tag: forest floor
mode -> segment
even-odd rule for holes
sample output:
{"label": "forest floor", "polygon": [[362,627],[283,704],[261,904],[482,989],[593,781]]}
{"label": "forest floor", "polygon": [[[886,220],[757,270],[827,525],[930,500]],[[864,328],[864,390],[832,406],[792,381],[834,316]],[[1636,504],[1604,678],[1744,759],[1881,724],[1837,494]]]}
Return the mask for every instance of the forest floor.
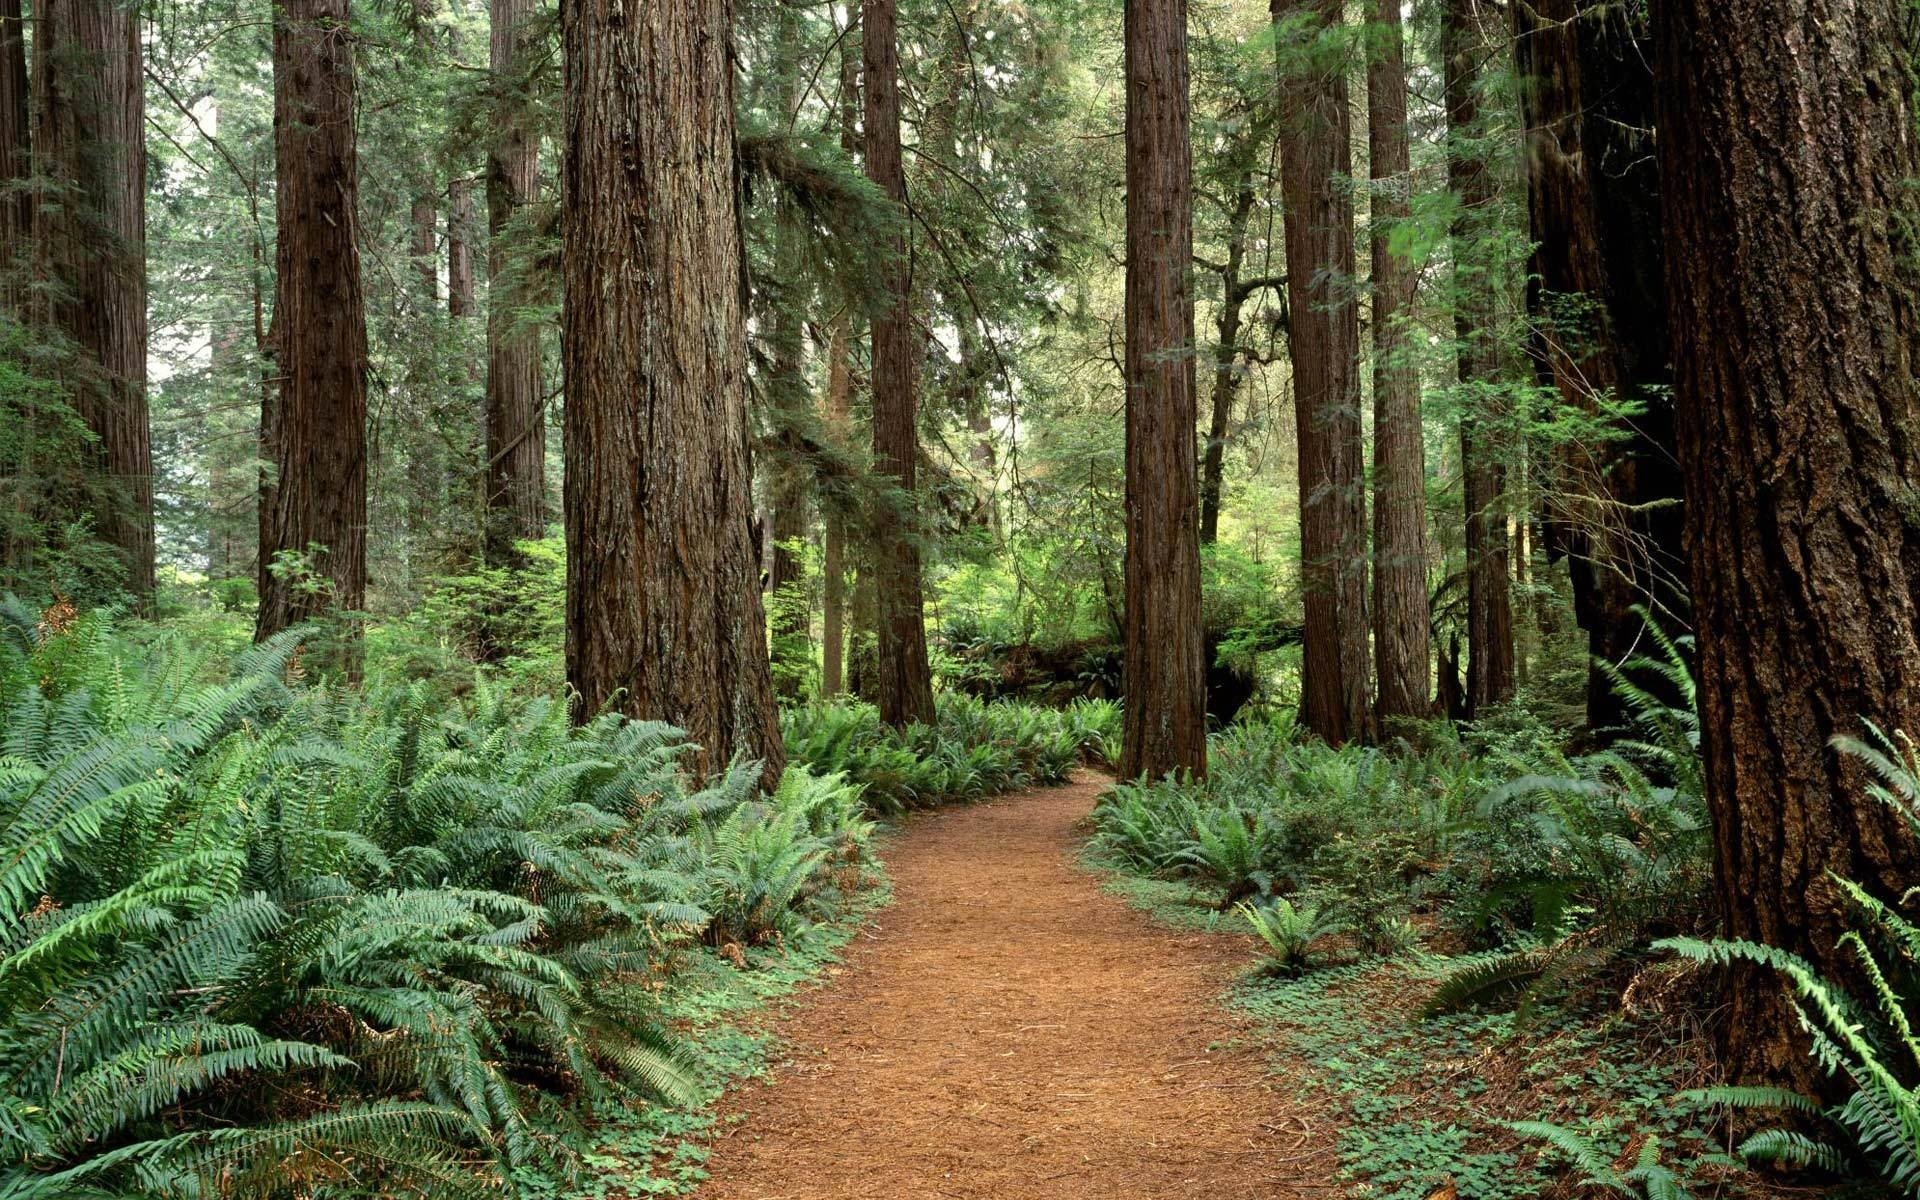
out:
{"label": "forest floor", "polygon": [[1077,827],[1108,780],[1083,773],[1069,786],[1025,792],[912,818],[885,851],[896,899],[847,950],[844,968],[775,1027],[783,1051],[765,1085],[750,1084],[725,1100],[700,1200],[862,1200],[866,1198],[1252,1198],[1320,1197],[1334,1192],[1334,1132],[1270,1065],[1250,1021],[1214,1002],[1250,961],[1246,940],[1165,927],[1101,889],[1099,879],[1073,865],[1082,840]]}

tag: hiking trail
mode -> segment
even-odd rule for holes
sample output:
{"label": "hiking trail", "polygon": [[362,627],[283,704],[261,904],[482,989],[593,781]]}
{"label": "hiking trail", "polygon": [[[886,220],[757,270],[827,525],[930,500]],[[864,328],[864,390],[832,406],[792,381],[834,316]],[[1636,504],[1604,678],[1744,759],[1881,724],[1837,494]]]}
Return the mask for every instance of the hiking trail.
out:
{"label": "hiking trail", "polygon": [[1336,1195],[1327,1116],[1290,1097],[1245,1022],[1216,1003],[1220,992],[1252,959],[1242,939],[1165,928],[1101,889],[1097,877],[1075,867],[1080,822],[1109,780],[1084,771],[1065,787],[1032,790],[913,817],[883,848],[896,898],[849,947],[844,963],[773,1028],[782,1043],[770,1082],[746,1084],[721,1102],[722,1121],[697,1200],[856,1200],[935,1197],[1268,1200]]}

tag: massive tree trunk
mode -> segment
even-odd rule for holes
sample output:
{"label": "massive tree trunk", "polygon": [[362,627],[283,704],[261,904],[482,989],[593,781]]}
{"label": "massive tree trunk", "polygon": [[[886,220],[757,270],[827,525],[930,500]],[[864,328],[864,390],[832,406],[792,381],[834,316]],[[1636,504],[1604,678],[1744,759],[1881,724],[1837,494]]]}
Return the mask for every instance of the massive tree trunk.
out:
{"label": "massive tree trunk", "polygon": [[33,167],[46,191],[34,214],[34,239],[51,284],[47,315],[52,328],[69,339],[72,357],[62,369],[76,412],[97,440],[90,457],[96,475],[74,500],[92,508],[96,531],[124,560],[128,588],[143,604],[154,588],[154,549],[151,444],[146,391],[145,136],[144,81],[136,10],[115,0],[46,0],[36,6],[34,28],[36,119]]}
{"label": "massive tree trunk", "polygon": [[786,761],[770,686],[765,619],[750,528],[751,474],[747,448],[747,384],[734,128],[731,0],[632,6],[616,0],[567,0],[563,5],[566,224],[563,349],[566,372],[564,511],[567,543],[567,666],[582,720],[611,705],[632,716],[672,721],[701,747],[696,765],[713,771],[740,754],[760,759],[768,786],[777,782]]}
{"label": "massive tree trunk", "polygon": [[[1904,0],[1850,0],[1815,11],[1787,0],[1754,0],[1731,9],[1720,0],[1661,0],[1654,8],[1660,172],[1695,621],[1699,640],[1701,735],[1725,933],[1781,946],[1846,979],[1853,965],[1835,941],[1850,923],[1834,879],[1849,879],[1892,901],[1915,880],[1916,850],[1895,811],[1867,795],[1870,774],[1828,744],[1835,734],[1859,735],[1868,721],[1885,730],[1920,731],[1920,535],[1914,527],[1913,481],[1920,476],[1920,381],[1916,381],[1920,276],[1909,240],[1919,155],[1910,108],[1911,8]],[[1737,979],[1722,1011],[1727,1062],[1739,1077],[1820,1084],[1776,979]]]}
{"label": "massive tree trunk", "polygon": [[1478,77],[1485,49],[1477,24],[1478,0],[1447,0],[1442,20],[1442,49],[1448,132],[1448,180],[1460,206],[1452,233],[1456,267],[1456,333],[1459,341],[1458,374],[1463,397],[1460,427],[1465,517],[1468,596],[1468,659],[1466,709],[1469,718],[1513,696],[1515,674],[1504,467],[1487,419],[1499,424],[1501,359],[1496,330],[1497,310],[1493,276],[1484,238],[1496,200],[1491,172],[1470,141],[1479,130]]}
{"label": "massive tree trunk", "polygon": [[[903,234],[894,245],[884,274],[889,303],[872,323],[872,395],[875,471],[899,488],[898,509],[879,514],[869,557],[877,576],[879,705],[882,719],[896,727],[935,720],[924,625],[921,564],[914,493],[919,452],[917,420],[917,373],[911,305],[912,287],[908,240]],[[907,203],[900,134],[900,105],[895,0],[865,0],[864,23],[866,174],[896,202]]]}
{"label": "massive tree trunk", "polygon": [[[1533,255],[1531,296],[1542,381],[1558,390],[1564,403],[1597,417],[1605,401],[1632,401],[1641,411],[1620,423],[1621,441],[1568,446],[1552,464],[1550,552],[1568,558],[1577,619],[1589,635],[1588,723],[1596,732],[1618,731],[1628,716],[1602,661],[1615,665],[1653,650],[1639,606],[1670,631],[1686,627],[1682,485],[1674,448],[1674,421],[1654,138],[1651,38],[1632,6],[1594,4],[1592,0],[1535,0],[1513,7],[1527,153]],[[1635,682],[1676,704],[1681,700],[1656,672],[1637,674]]]}
{"label": "massive tree trunk", "polygon": [[538,138],[530,123],[520,75],[530,35],[526,26],[535,9],[534,0],[491,0],[490,33],[495,136],[488,155],[486,182],[489,287],[487,325],[488,355],[485,414],[485,556],[489,564],[499,566],[515,563],[514,542],[543,536],[548,516],[545,475],[546,439],[538,328],[515,320],[513,288],[508,283],[507,227],[517,212],[534,200],[538,184]]}
{"label": "massive tree trunk", "polygon": [[1123,778],[1158,777],[1174,771],[1203,775],[1206,769],[1205,658],[1201,611],[1195,436],[1194,310],[1191,284],[1192,208],[1186,0],[1128,0],[1125,17],[1126,129],[1126,518]]}
{"label": "massive tree trunk", "polygon": [[1431,665],[1430,612],[1427,570],[1424,450],[1419,369],[1411,333],[1416,282],[1411,262],[1393,252],[1390,239],[1396,225],[1411,215],[1411,174],[1407,114],[1407,94],[1400,0],[1375,0],[1368,70],[1370,173],[1374,186],[1370,235],[1374,366],[1374,539],[1373,624],[1378,716],[1383,727],[1391,720],[1423,718],[1429,714]]}
{"label": "massive tree trunk", "polygon": [[1297,429],[1305,621],[1302,713],[1306,728],[1335,746],[1365,735],[1369,718],[1365,491],[1358,382],[1358,311],[1353,289],[1354,245],[1347,60],[1337,29],[1342,19],[1342,0],[1272,0],[1271,13],[1280,30],[1281,163],[1289,286],[1289,338]]}
{"label": "massive tree trunk", "polygon": [[[332,609],[363,609],[367,579],[366,338],[358,247],[354,40],[350,34],[348,0],[282,0],[274,30],[277,269],[273,330],[280,384],[263,415],[263,449],[276,470],[262,504],[261,595],[255,636],[263,638]],[[281,552],[313,556],[307,578],[272,569]]]}

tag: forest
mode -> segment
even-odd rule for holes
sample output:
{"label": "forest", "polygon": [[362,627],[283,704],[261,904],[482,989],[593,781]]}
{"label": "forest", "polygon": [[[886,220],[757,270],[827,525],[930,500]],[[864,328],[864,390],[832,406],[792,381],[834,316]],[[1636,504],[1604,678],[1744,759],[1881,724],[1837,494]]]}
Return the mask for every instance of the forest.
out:
{"label": "forest", "polygon": [[1141,1198],[1443,1200],[1920,1195],[1920,186],[1920,8],[1888,0],[0,0],[0,1200]]}

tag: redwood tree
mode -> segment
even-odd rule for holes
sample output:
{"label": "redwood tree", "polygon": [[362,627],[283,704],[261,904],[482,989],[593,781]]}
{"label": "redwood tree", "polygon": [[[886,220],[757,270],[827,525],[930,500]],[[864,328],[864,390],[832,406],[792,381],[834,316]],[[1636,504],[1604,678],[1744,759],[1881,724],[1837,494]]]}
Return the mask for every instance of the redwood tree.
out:
{"label": "redwood tree", "polygon": [[[822,695],[831,699],[846,689],[847,573],[847,518],[839,504],[824,507],[822,559]],[[843,446],[848,444],[854,334],[851,314],[844,305],[831,322],[828,353],[828,381],[824,425],[828,437]],[[863,53],[851,28],[844,33],[840,49],[838,98],[841,148],[852,158],[859,146],[858,116]],[[858,22],[857,10],[849,14]]]}
{"label": "redwood tree", "polygon": [[[1868,721],[1885,730],[1920,731],[1920,534],[1913,525],[1913,481],[1920,476],[1919,266],[1909,243],[1920,154],[1910,109],[1911,11],[1905,0],[1848,0],[1816,12],[1791,0],[1663,0],[1654,7],[1659,161],[1695,623],[1699,640],[1701,740],[1725,933],[1783,947],[1844,978],[1852,962],[1836,942],[1850,921],[1835,880],[1849,879],[1890,900],[1914,882],[1917,853],[1896,812],[1867,794],[1868,772],[1829,745],[1835,734],[1859,735]],[[1799,1052],[1800,1035],[1775,979],[1747,979],[1728,990],[1722,1026],[1730,1065],[1739,1075],[1817,1085],[1819,1072]]]}
{"label": "redwood tree", "polygon": [[[358,245],[354,40],[350,34],[348,0],[281,0],[274,31],[277,268],[273,331],[280,385],[263,405],[263,458],[274,467],[261,498],[260,607],[255,636],[263,638],[333,608],[364,608],[367,572],[366,336]],[[276,554],[310,555],[311,573],[274,570]]]}
{"label": "redwood tree", "polygon": [[1304,605],[1302,717],[1308,729],[1335,746],[1365,734],[1369,719],[1366,524],[1358,368],[1358,308],[1353,288],[1354,224],[1347,61],[1340,37],[1342,0],[1271,0],[1280,43],[1281,166],[1289,300],[1289,340],[1298,442]]}
{"label": "redwood tree", "polygon": [[[898,506],[877,515],[869,557],[877,582],[878,695],[881,718],[896,727],[935,719],[924,625],[920,552],[913,514],[917,463],[919,455],[916,339],[911,310],[912,281],[907,236],[898,234],[885,270],[886,304],[872,323],[872,404],[875,471],[899,488]],[[900,101],[895,0],[866,0],[863,19],[866,168],[868,177],[896,202],[905,206],[907,195],[900,134]]]}
{"label": "redwood tree", "polygon": [[[1603,732],[1623,728],[1628,717],[1606,663],[1618,666],[1650,650],[1643,610],[1674,632],[1686,627],[1682,486],[1674,445],[1671,357],[1665,307],[1657,164],[1653,143],[1653,52],[1644,16],[1633,7],[1579,0],[1535,0],[1513,8],[1534,255],[1529,303],[1537,333],[1539,375],[1571,407],[1598,418],[1605,401],[1630,401],[1637,411],[1617,421],[1615,438],[1568,445],[1555,457],[1547,533],[1550,553],[1568,558],[1577,620],[1587,632],[1591,658],[1587,694],[1588,726]],[[1642,672],[1635,681],[1679,704],[1659,673]]]}
{"label": "redwood tree", "polygon": [[536,198],[539,140],[531,123],[521,79],[529,52],[529,20],[536,9],[533,0],[490,0],[490,46],[494,109],[494,140],[488,152],[485,187],[489,241],[487,260],[489,276],[487,327],[485,519],[484,544],[487,561],[495,566],[512,563],[514,541],[541,537],[548,518],[545,475],[546,439],[538,326],[516,320],[513,289],[509,286],[506,230],[516,214]]}
{"label": "redwood tree", "polygon": [[717,770],[737,754],[761,759],[767,784],[778,782],[785,757],[770,685],[766,626],[750,524],[746,357],[734,125],[733,5],[727,0],[632,5],[616,0],[565,0],[561,11],[565,82],[563,358],[566,372],[564,513],[567,544],[567,668],[582,720],[606,708],[678,724],[701,747],[698,766]]}
{"label": "redwood tree", "polygon": [[91,458],[97,475],[74,501],[91,507],[97,531],[124,559],[129,589],[140,598],[153,589],[154,549],[151,442],[146,391],[145,124],[144,87],[137,8],[112,0],[44,0],[35,6],[33,30],[35,114],[32,164],[44,190],[34,213],[33,239],[48,283],[47,317],[53,330],[67,339],[72,356],[61,369],[74,409],[96,439]]}
{"label": "redwood tree", "polygon": [[1126,518],[1123,778],[1158,777],[1175,770],[1204,775],[1206,767],[1205,658],[1201,611],[1195,431],[1194,313],[1191,281],[1192,207],[1186,0],[1129,0],[1125,12],[1126,138]]}
{"label": "redwood tree", "polygon": [[1466,549],[1468,653],[1466,711],[1469,718],[1513,696],[1515,669],[1504,471],[1497,441],[1487,427],[1487,418],[1501,416],[1501,356],[1495,328],[1497,317],[1493,277],[1477,243],[1496,204],[1494,181],[1480,150],[1471,143],[1481,130],[1477,87],[1486,48],[1477,23],[1479,0],[1445,0],[1441,42],[1447,124],[1447,167],[1449,184],[1459,207],[1453,226],[1459,383],[1462,395],[1460,426]]}
{"label": "redwood tree", "polygon": [[0,0],[0,302],[11,307],[9,276],[24,254],[31,225],[32,201],[24,185],[30,174],[30,134],[29,80],[20,0]]}
{"label": "redwood tree", "polygon": [[1431,657],[1427,567],[1424,451],[1419,372],[1411,334],[1416,281],[1411,263],[1391,248],[1395,225],[1411,215],[1411,174],[1407,116],[1407,92],[1400,0],[1375,0],[1367,78],[1373,221],[1370,233],[1374,367],[1374,482],[1373,625],[1378,717],[1383,721],[1426,717],[1429,709]]}

